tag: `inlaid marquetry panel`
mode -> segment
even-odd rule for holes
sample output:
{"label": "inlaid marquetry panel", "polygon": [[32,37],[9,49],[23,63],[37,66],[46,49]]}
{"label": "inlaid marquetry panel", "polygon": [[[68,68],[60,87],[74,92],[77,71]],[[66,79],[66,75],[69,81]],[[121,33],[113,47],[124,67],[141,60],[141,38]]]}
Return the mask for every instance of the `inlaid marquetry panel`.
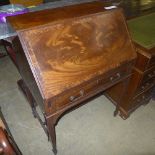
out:
{"label": "inlaid marquetry panel", "polygon": [[134,49],[132,46],[130,38],[121,11],[116,9],[111,14],[111,11],[101,12],[91,15],[64,20],[57,22],[53,22],[47,25],[32,28],[28,30],[18,32],[19,37],[23,45],[25,53],[29,63],[40,89],[46,99],[59,93],[76,86],[98,75],[104,74],[107,71],[117,67],[121,64],[131,60],[135,57]]}

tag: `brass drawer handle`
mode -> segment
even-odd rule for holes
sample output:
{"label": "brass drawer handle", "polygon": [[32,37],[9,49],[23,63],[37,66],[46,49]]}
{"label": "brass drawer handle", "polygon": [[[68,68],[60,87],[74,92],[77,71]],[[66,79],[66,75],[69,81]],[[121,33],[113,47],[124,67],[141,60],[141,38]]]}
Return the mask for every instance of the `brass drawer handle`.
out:
{"label": "brass drawer handle", "polygon": [[84,90],[80,90],[79,95],[75,96],[70,96],[70,98],[69,98],[71,102],[75,101],[81,98],[81,96],[82,98],[84,94]]}
{"label": "brass drawer handle", "polygon": [[121,77],[120,73],[117,73],[116,76],[114,76],[110,77],[110,80],[113,81],[117,80]]}

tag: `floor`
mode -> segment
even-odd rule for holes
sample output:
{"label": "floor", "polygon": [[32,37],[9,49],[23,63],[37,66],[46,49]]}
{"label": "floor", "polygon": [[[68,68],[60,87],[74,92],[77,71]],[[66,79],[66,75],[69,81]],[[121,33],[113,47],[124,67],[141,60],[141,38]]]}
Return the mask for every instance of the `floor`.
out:
{"label": "floor", "polygon": [[[155,155],[155,101],[151,100],[149,104],[145,106],[142,106],[137,110],[126,120],[122,120],[119,116],[113,117],[114,106],[106,97],[102,95],[89,103],[74,111],[64,116],[59,122],[56,128],[58,151],[58,155]],[[16,68],[13,64],[8,56],[0,59],[0,106],[2,107],[2,111],[7,121],[14,138],[18,145],[24,155],[53,155],[50,142],[48,142],[47,138],[43,130],[38,122],[32,115],[31,110],[29,106],[27,101],[23,95],[19,90],[16,83],[20,76]]]}

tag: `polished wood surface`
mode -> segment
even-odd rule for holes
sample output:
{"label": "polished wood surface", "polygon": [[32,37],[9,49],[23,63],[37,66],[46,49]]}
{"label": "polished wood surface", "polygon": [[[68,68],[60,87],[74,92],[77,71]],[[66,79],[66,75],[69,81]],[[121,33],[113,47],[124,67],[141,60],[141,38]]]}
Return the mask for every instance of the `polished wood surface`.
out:
{"label": "polished wood surface", "polygon": [[[92,9],[92,3],[91,5],[87,3],[86,2],[88,10],[83,7],[83,4],[81,4],[74,6],[68,6],[68,9],[66,7],[61,10],[62,11],[60,15],[59,13],[59,17],[60,19],[64,18],[60,16],[63,14],[67,14],[64,12],[69,9],[69,11],[72,7],[72,10],[70,10],[74,13],[76,9],[76,14],[79,14],[79,15],[89,11],[90,12],[95,13],[95,6],[97,10],[98,9],[101,8],[99,9],[103,10],[105,6],[114,5],[116,4],[119,7],[123,8],[126,18],[131,18],[146,14],[150,13],[155,11],[155,2],[151,1],[144,3],[139,0],[140,1],[134,0],[127,0],[119,1],[119,2],[116,0],[111,1],[104,1],[94,2],[93,1],[94,5]],[[39,11],[22,15],[15,16],[11,17],[7,17],[8,19],[8,20],[15,30],[23,29],[24,28],[31,27],[36,25],[40,25],[45,23],[49,23],[53,18],[53,13],[55,13],[55,11],[53,11],[58,9],[48,9],[50,10],[46,10],[46,13],[42,13],[42,11]],[[76,8],[80,7],[81,12],[80,13]],[[74,14],[74,16],[71,12],[70,17],[74,17],[76,15]],[[31,3],[33,2],[28,2]],[[58,15],[57,16],[58,18]]]}
{"label": "polished wood surface", "polygon": [[84,15],[96,13],[104,10],[104,4],[101,2],[93,2],[91,3],[87,3],[75,5],[67,6],[53,9],[49,9],[42,11],[32,12],[16,16],[13,16],[7,17],[7,20],[16,31],[22,30],[25,29],[32,27],[41,25],[46,24],[52,22],[58,21],[75,17],[79,17]]}
{"label": "polished wood surface", "polygon": [[[129,34],[123,14],[121,9],[115,9],[108,11],[102,10],[99,3],[86,4],[69,7],[54,9],[55,13],[51,19],[50,23],[32,27],[31,26],[17,31],[18,37],[13,41],[17,54],[17,60],[18,68],[22,78],[18,83],[20,87],[24,92],[28,99],[32,108],[34,116],[38,118],[40,122],[52,143],[53,147],[53,152],[57,154],[56,138],[55,127],[61,116],[69,110],[74,109],[85,104],[87,100],[102,92],[106,89],[127,78],[130,77],[131,71],[136,58],[136,53]],[[36,107],[35,102],[39,105],[45,118],[45,122],[42,122],[35,109]],[[67,10],[61,20],[59,15],[63,10]],[[46,14],[45,10],[40,14]]]}
{"label": "polished wood surface", "polygon": [[[78,85],[85,81],[87,81],[96,76],[103,74],[108,71],[116,67],[125,62],[131,60],[136,56],[133,52],[134,48],[131,44],[131,40],[127,31],[126,24],[123,19],[123,17],[120,10],[114,10],[112,15],[110,10],[105,13],[99,13],[91,16],[86,16],[69,20],[70,19],[56,23],[54,22],[46,26],[37,27],[18,32],[18,35],[22,43],[24,43],[25,51],[28,60],[33,71],[34,77],[35,77],[40,90],[42,92],[43,98],[49,98],[57,95],[62,92]],[[117,57],[113,57],[114,53],[117,53]],[[110,25],[108,27],[103,29],[102,27],[106,27],[106,25]],[[30,41],[30,37],[32,41]]]}

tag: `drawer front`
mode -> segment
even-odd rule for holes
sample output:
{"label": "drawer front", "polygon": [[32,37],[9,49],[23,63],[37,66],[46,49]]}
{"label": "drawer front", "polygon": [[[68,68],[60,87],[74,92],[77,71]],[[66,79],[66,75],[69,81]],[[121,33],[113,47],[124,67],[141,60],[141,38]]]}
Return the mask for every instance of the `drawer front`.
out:
{"label": "drawer front", "polygon": [[[147,69],[148,68],[149,68],[153,66],[155,66],[155,55],[152,55],[151,59],[149,61]],[[155,51],[154,50],[154,52],[155,52]]]}
{"label": "drawer front", "polygon": [[125,65],[122,67],[120,67],[116,69],[115,70],[103,75],[101,75],[87,82],[86,82],[79,86],[65,92],[64,92],[58,96],[51,100],[51,102],[55,104],[56,110],[59,110],[64,108],[67,106],[71,106],[77,103],[79,103],[86,99],[91,97],[100,92],[106,89],[120,81],[122,79],[130,75],[131,71],[131,64],[127,64],[129,65]]}
{"label": "drawer front", "polygon": [[145,72],[143,79],[143,81],[146,81],[150,79],[155,79],[155,66],[153,67],[149,70]]}
{"label": "drawer front", "polygon": [[142,82],[138,89],[136,93],[136,95],[141,93],[142,92],[146,91],[147,90],[155,85],[155,79],[153,78],[147,81],[142,81]]}
{"label": "drawer front", "polygon": [[139,105],[148,103],[152,96],[153,87],[151,87],[151,88],[144,92],[132,99],[134,100],[130,101],[132,102],[132,109],[133,109],[139,106]]}

